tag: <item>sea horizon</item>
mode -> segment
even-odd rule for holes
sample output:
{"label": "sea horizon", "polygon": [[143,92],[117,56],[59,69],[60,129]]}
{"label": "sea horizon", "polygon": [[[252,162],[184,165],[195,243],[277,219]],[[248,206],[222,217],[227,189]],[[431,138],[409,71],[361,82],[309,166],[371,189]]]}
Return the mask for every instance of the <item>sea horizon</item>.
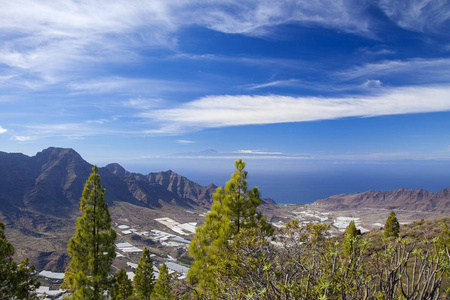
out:
{"label": "sea horizon", "polygon": [[[353,171],[328,171],[324,170],[312,172],[279,172],[273,173],[255,172],[248,175],[248,188],[258,186],[262,198],[270,198],[278,204],[310,204],[317,200],[340,194],[349,194],[365,192],[370,190],[375,191],[390,191],[402,188],[413,189],[424,189],[430,192],[436,193],[445,188],[450,188],[450,174],[422,172],[403,173],[398,170],[383,171],[379,170],[369,173],[365,171],[351,170]],[[224,186],[226,182],[230,179],[230,174],[206,174],[201,172],[187,171],[185,173],[179,174],[203,186],[213,183],[218,186]]]}

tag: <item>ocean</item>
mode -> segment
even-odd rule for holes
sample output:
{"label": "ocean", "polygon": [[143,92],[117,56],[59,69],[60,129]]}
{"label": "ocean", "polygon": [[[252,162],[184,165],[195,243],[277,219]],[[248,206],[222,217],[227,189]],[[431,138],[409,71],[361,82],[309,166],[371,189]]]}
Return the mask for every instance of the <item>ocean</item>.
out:
{"label": "ocean", "polygon": [[[423,188],[431,192],[437,192],[445,188],[450,188],[450,161],[436,161],[428,160],[415,161],[411,160],[379,162],[375,163],[361,162],[353,163],[347,162],[315,161],[292,161],[288,160],[268,161],[247,160],[248,187],[258,186],[262,198],[270,198],[280,204],[305,204],[337,194],[365,192],[369,190],[378,191],[389,191],[401,188],[418,189]],[[175,172],[203,186],[213,183],[218,186],[224,186],[232,174],[234,165],[233,160],[225,161],[210,159],[192,160],[168,159],[166,160],[153,160],[150,164],[130,165],[124,167],[128,170],[144,174],[171,169]]]}
{"label": "ocean", "polygon": [[[307,204],[334,195],[345,193],[358,193],[370,190],[377,191],[389,191],[401,188],[419,189],[423,188],[431,192],[437,192],[445,188],[450,188],[450,168],[426,168],[418,166],[410,167],[404,167],[370,166],[370,168],[352,168],[348,169],[342,168],[304,172],[272,172],[256,171],[248,174],[248,187],[258,186],[262,198],[270,198],[279,204]],[[231,174],[209,174],[187,171],[182,175],[204,186],[212,183],[222,187],[229,179]]]}

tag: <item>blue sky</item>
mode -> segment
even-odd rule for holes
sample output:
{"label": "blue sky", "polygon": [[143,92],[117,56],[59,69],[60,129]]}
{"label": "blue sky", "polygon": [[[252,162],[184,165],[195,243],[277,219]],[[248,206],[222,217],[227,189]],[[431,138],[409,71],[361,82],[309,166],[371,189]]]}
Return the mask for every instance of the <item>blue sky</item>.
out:
{"label": "blue sky", "polygon": [[1,1],[0,23],[0,151],[24,153],[30,155],[50,146],[72,147],[88,161],[99,165],[116,162],[142,172],[166,169],[182,170],[196,168],[208,171],[216,164],[221,167],[240,156],[254,163],[253,168],[270,168],[290,171],[299,168],[322,168],[324,161],[331,164],[386,163],[408,160],[436,166],[436,161],[450,162],[450,2],[441,0],[313,1],[157,1],[51,1]]}

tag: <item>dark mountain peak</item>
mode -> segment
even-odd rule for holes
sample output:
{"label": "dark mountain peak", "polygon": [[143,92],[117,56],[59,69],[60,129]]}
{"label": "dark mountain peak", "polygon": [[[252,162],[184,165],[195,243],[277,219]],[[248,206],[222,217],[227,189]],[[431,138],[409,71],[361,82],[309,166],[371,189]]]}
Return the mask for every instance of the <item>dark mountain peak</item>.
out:
{"label": "dark mountain peak", "polygon": [[261,204],[267,206],[272,206],[276,205],[276,203],[273,199],[269,198],[264,198],[262,199],[261,200]]}
{"label": "dark mountain peak", "polygon": [[48,156],[46,157],[54,156],[73,155],[77,155],[81,157],[76,151],[71,148],[70,148],[50,147],[46,149],[45,149],[40,152],[37,153],[36,156]]}
{"label": "dark mountain peak", "polygon": [[217,186],[215,184],[212,183],[208,185],[207,188],[208,189],[215,189],[213,190],[217,189]]}
{"label": "dark mountain peak", "polygon": [[83,158],[74,150],[70,148],[64,148],[50,147],[36,154],[35,158],[38,164],[46,165],[49,164],[51,165],[62,160],[66,161],[79,162],[85,162]]}
{"label": "dark mountain peak", "polygon": [[119,164],[117,163],[110,163],[112,164],[108,164],[105,168],[112,173],[120,177],[122,177],[126,176],[128,172]]}

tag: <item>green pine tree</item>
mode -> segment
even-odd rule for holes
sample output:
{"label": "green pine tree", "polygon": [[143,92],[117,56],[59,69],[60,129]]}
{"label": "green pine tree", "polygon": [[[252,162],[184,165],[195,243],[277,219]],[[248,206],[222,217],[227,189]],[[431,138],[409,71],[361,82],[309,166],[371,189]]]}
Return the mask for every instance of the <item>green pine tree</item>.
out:
{"label": "green pine tree", "polygon": [[40,287],[40,283],[36,277],[32,276],[35,271],[34,266],[29,266],[29,260],[27,257],[25,260],[21,261],[21,263],[18,267],[16,275],[16,285],[15,294],[18,299],[38,299],[35,290]]}
{"label": "green pine tree", "polygon": [[115,276],[115,282],[112,288],[111,296],[111,300],[125,300],[129,298],[133,293],[133,286],[131,281],[128,277],[125,270],[121,269]]}
{"label": "green pine tree", "polygon": [[165,300],[171,300],[175,299],[175,298],[171,291],[170,280],[171,282],[171,277],[168,272],[168,268],[167,268],[166,264],[163,264],[160,269],[159,272],[159,276],[154,288],[152,295],[151,294],[152,299]]}
{"label": "green pine tree", "polygon": [[389,216],[386,221],[384,228],[384,236],[387,237],[393,237],[397,238],[399,235],[400,226],[395,214],[392,210]]}
{"label": "green pine tree", "polygon": [[223,193],[223,205],[225,209],[225,212],[231,220],[233,234],[237,234],[243,228],[251,228],[256,226],[257,220],[262,217],[256,212],[256,208],[260,205],[261,201],[259,191],[257,187],[249,190],[247,187],[247,171],[244,170],[245,166],[245,162],[240,159],[235,162],[236,171],[231,175],[231,179],[226,184]]}
{"label": "green pine tree", "polygon": [[357,238],[357,230],[355,224],[355,223],[352,219],[349,224],[346,228],[343,244],[343,250],[344,254],[348,256],[349,255],[353,252],[355,239]]}
{"label": "green pine tree", "polygon": [[205,217],[205,221],[204,225],[196,228],[196,232],[193,239],[190,244],[189,251],[194,260],[188,273],[188,281],[192,284],[197,284],[200,292],[204,289],[216,289],[216,282],[214,274],[218,265],[217,262],[226,256],[226,250],[228,245],[228,241],[232,233],[229,217],[225,214],[223,204],[223,194],[220,187],[214,195],[214,201],[212,205],[211,210]]}
{"label": "green pine tree", "polygon": [[0,222],[0,299],[36,299],[35,289],[39,287],[39,281],[31,275],[34,273],[34,266],[30,266],[28,258],[22,261],[18,267],[17,263],[12,258],[15,252],[14,247],[7,239],[4,232],[5,228],[4,223]]}
{"label": "green pine tree", "polygon": [[75,236],[70,239],[68,245],[68,252],[71,257],[71,261],[66,271],[62,288],[66,289],[72,293],[74,299],[92,299],[94,300],[107,298],[106,292],[111,288],[112,283],[112,279],[110,275],[111,264],[115,257],[115,248],[114,241],[117,235],[111,225],[111,217],[106,203],[104,197],[105,192],[100,183],[100,177],[97,173],[99,169],[94,165],[93,172],[88,179],[85,184],[80,202],[80,209],[82,216],[77,219]]}
{"label": "green pine tree", "polygon": [[0,299],[7,299],[12,298],[15,288],[16,283],[15,279],[15,275],[17,268],[17,264],[12,258],[15,252],[14,247],[7,239],[5,233],[4,234],[5,227],[4,223],[0,222]]}
{"label": "green pine tree", "polygon": [[188,274],[188,279],[191,284],[196,284],[200,293],[207,293],[214,294],[218,288],[215,274],[220,262],[226,260],[230,257],[229,253],[229,241],[243,229],[252,228],[260,226],[269,232],[271,228],[262,216],[256,209],[261,202],[259,191],[257,187],[248,190],[247,185],[247,171],[244,170],[245,164],[241,159],[235,162],[236,171],[231,175],[231,179],[226,183],[225,188],[218,188],[214,195],[214,201],[212,205],[211,210],[206,216],[204,225],[197,228],[193,239],[189,248],[189,253],[194,259]]}
{"label": "green pine tree", "polygon": [[145,248],[139,262],[134,279],[134,294],[137,298],[142,299],[151,299],[151,295],[155,284],[155,277],[153,273],[153,263],[149,250]]}

